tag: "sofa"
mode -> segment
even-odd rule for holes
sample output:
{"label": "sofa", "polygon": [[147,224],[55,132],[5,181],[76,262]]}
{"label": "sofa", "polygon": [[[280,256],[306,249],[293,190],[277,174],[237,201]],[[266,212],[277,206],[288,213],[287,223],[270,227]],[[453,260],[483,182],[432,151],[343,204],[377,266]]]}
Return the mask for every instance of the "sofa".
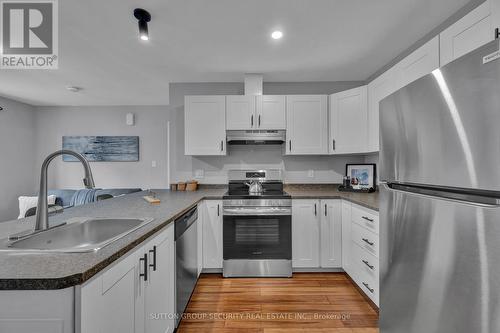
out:
{"label": "sofa", "polygon": [[[57,211],[68,208],[72,207],[72,200],[75,195],[79,192],[79,190],[67,189],[57,189],[53,190],[48,190],[48,195],[56,195],[56,200],[55,204],[50,211]],[[129,194],[142,191],[142,189],[138,188],[116,188],[112,189],[98,189],[95,191],[94,200],[92,201],[99,201],[115,197],[117,196]],[[25,217],[32,216],[36,214],[36,207],[33,207],[26,212]]]}

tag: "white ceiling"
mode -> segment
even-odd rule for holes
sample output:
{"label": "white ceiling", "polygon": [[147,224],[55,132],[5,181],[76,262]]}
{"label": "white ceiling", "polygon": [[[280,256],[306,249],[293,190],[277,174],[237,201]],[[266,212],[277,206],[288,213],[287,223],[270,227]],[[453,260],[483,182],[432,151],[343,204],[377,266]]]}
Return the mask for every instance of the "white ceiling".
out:
{"label": "white ceiling", "polygon": [[[237,0],[59,0],[60,19],[59,70],[0,70],[0,94],[36,105],[160,105],[168,103],[168,82],[241,82],[245,72],[264,73],[264,81],[324,81],[365,80],[371,75],[466,4],[467,0]],[[151,40],[145,43],[138,40],[137,22],[131,13],[135,7],[142,7],[150,11],[153,17],[149,27]],[[269,33],[280,28],[284,33],[283,40],[272,40]],[[65,86],[80,86],[85,89],[78,93],[67,92]]]}

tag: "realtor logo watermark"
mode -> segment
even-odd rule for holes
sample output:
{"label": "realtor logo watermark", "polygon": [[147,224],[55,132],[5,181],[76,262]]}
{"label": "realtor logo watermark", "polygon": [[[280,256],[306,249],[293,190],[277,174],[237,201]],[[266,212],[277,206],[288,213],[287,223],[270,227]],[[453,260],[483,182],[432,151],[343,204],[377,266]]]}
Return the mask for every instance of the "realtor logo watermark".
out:
{"label": "realtor logo watermark", "polygon": [[57,0],[36,0],[28,1],[0,0],[0,69],[58,69],[58,5]]}

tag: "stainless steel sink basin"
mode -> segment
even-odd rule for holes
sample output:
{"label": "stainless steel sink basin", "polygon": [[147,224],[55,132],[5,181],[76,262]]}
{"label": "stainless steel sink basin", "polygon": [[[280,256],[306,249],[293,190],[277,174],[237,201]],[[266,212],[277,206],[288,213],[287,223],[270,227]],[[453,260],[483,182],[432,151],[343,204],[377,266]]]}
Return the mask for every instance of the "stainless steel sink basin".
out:
{"label": "stainless steel sink basin", "polygon": [[76,222],[69,223],[58,227],[34,234],[8,244],[7,250],[27,250],[61,252],[89,252],[96,251],[103,247],[141,227],[151,221],[150,219],[126,219],[100,218],[98,219],[88,219]]}

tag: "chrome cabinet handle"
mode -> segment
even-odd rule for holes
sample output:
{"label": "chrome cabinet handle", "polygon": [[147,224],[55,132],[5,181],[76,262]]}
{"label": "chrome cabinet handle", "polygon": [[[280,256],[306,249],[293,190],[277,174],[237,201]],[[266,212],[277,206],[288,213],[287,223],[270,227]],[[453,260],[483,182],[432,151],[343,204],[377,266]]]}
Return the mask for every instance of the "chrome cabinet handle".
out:
{"label": "chrome cabinet handle", "polygon": [[144,273],[140,273],[139,276],[144,278],[144,281],[147,281],[148,279],[148,255],[146,254],[144,254],[144,256],[140,258],[140,262],[144,263],[143,264]]}
{"label": "chrome cabinet handle", "polygon": [[318,205],[314,204],[314,213],[316,217],[317,215],[317,206]]}
{"label": "chrome cabinet handle", "polygon": [[262,126],[261,125],[261,115],[259,115],[258,118],[258,127]]}
{"label": "chrome cabinet handle", "polygon": [[365,260],[362,260],[363,263],[372,270],[374,269],[374,266],[369,264],[369,262]]}
{"label": "chrome cabinet handle", "polygon": [[374,243],[369,241],[368,239],[364,238],[362,238],[363,241],[371,246],[375,245],[374,244]]}
{"label": "chrome cabinet handle", "polygon": [[157,251],[156,250],[156,246],[153,246],[153,249],[148,251],[151,254],[153,254],[153,262],[149,264],[149,267],[152,267],[154,272],[157,268],[157,262],[156,255]]}
{"label": "chrome cabinet handle", "polygon": [[334,151],[336,148],[336,141],[334,138],[332,143],[333,145],[332,146]]}
{"label": "chrome cabinet handle", "polygon": [[368,283],[362,282],[363,285],[372,293],[374,293],[374,289],[370,288]]}
{"label": "chrome cabinet handle", "polygon": [[363,219],[369,221],[370,222],[374,222],[374,220],[365,216],[362,216]]}
{"label": "chrome cabinet handle", "polygon": [[495,39],[499,39],[500,37],[500,28],[496,28],[495,31]]}
{"label": "chrome cabinet handle", "polygon": [[327,204],[325,204],[325,216],[327,216]]}
{"label": "chrome cabinet handle", "polygon": [[221,151],[224,151],[224,143],[223,142],[225,141],[221,140]]}
{"label": "chrome cabinet handle", "polygon": [[251,118],[251,127],[255,126],[254,125],[254,115],[252,115]]}
{"label": "chrome cabinet handle", "polygon": [[291,153],[292,149],[292,143],[290,139],[289,141],[289,150]]}

